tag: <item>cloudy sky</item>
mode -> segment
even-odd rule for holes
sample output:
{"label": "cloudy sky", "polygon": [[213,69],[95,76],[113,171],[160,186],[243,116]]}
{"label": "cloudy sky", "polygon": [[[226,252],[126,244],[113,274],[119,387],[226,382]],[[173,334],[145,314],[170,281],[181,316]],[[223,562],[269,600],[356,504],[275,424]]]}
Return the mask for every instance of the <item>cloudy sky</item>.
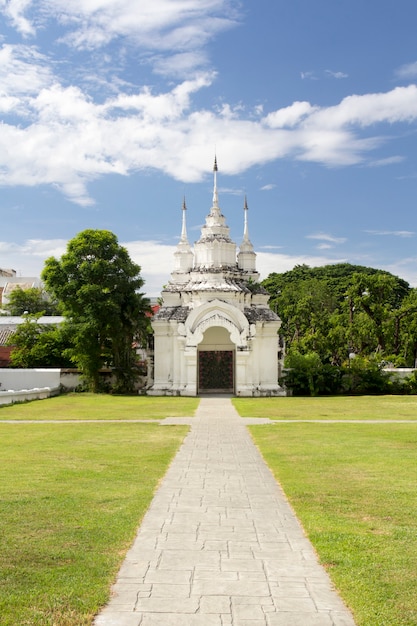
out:
{"label": "cloudy sky", "polygon": [[14,268],[20,276],[39,275],[46,257],[62,255],[68,240],[85,228],[111,229],[141,266],[148,295],[157,295],[170,274],[173,252],[181,231],[181,208],[184,196],[187,204],[187,226],[190,243],[198,239],[201,225],[211,206],[214,154],[218,161],[219,202],[237,244],[243,233],[243,204],[246,193],[249,209],[249,233],[258,255],[258,268],[264,277],[271,271],[283,272],[302,262],[312,266],[343,261],[390,270],[417,287],[417,3],[411,0],[211,0],[0,0],[0,267]]}

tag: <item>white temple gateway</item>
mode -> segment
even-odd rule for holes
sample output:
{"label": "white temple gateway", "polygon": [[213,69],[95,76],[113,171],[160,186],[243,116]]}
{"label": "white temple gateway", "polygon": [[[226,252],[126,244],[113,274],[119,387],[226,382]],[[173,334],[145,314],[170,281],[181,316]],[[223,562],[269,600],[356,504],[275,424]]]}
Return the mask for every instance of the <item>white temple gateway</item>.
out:
{"label": "white temple gateway", "polygon": [[217,163],[215,159],[213,204],[193,251],[188,241],[186,229],[186,206],[184,200],[181,238],[175,253],[175,266],[168,284],[162,291],[162,306],[151,322],[154,332],[154,381],[149,393],[153,395],[173,395],[194,396],[207,393],[230,393],[239,396],[258,396],[285,395],[278,383],[278,363],[280,318],[268,306],[269,295],[259,282],[259,274],[256,270],[256,256],[249,238],[247,215],[248,209],[246,199],[244,206],[244,236],[238,252],[235,243],[230,239],[228,226],[218,204],[217,181]]}

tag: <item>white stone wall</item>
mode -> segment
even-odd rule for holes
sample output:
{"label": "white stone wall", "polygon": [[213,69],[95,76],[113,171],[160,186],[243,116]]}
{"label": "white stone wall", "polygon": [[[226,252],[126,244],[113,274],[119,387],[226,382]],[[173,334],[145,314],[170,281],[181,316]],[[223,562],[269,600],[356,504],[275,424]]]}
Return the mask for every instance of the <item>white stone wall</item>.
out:
{"label": "white stone wall", "polygon": [[[13,404],[13,403],[22,402],[39,399],[39,400],[48,398],[53,395],[53,391],[48,387],[44,388],[27,390],[13,391],[0,391],[0,405]],[[1,412],[0,417],[1,419]]]}
{"label": "white stone wall", "polygon": [[48,387],[51,389],[56,389],[60,387],[60,369],[51,368],[23,369],[0,368],[0,391],[5,391],[12,390],[17,391],[25,389],[26,390]]}

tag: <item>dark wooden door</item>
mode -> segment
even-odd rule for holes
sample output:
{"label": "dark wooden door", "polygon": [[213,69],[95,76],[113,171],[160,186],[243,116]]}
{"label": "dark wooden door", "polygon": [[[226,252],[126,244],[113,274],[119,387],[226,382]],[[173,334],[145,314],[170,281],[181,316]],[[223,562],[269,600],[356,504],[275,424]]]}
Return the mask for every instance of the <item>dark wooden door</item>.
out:
{"label": "dark wooden door", "polygon": [[233,351],[199,351],[199,392],[215,393],[213,392],[234,393],[234,372]]}

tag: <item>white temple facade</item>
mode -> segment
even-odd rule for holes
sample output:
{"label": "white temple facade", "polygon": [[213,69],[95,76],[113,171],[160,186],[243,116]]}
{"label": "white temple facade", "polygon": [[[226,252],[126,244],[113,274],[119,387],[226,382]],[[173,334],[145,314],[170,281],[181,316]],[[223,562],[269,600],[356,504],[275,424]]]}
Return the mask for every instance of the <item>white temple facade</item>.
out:
{"label": "white temple facade", "polygon": [[248,206],[245,198],[243,240],[238,250],[229,235],[229,229],[218,204],[217,179],[217,163],[215,159],[213,204],[202,228],[200,239],[191,247],[188,241],[186,227],[186,206],[184,200],[181,237],[174,256],[174,268],[169,282],[162,292],[162,306],[151,322],[154,332],[154,381],[148,392],[152,395],[175,395],[192,396],[209,393],[227,393],[239,396],[258,396],[285,395],[278,383],[278,363],[280,318],[268,306],[269,295],[259,282],[259,274],[256,270],[256,256],[248,234]]}

